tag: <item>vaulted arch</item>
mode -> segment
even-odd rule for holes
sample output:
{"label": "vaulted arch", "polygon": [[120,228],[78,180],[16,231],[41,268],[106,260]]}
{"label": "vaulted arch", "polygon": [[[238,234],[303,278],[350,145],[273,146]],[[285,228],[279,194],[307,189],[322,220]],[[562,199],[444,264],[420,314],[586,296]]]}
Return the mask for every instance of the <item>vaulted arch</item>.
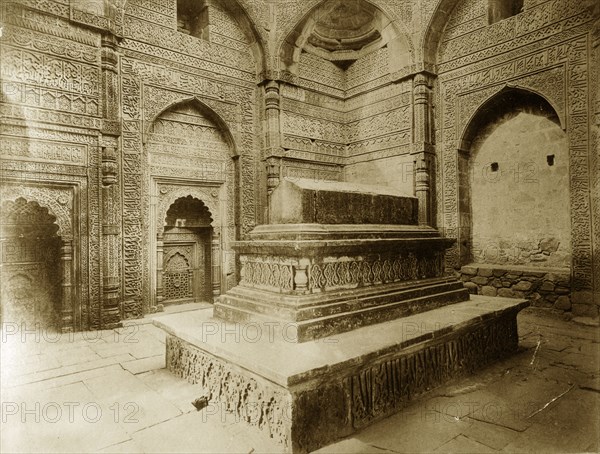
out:
{"label": "vaulted arch", "polygon": [[414,51],[411,41],[407,38],[408,33],[404,25],[387,13],[375,3],[364,0],[324,0],[307,12],[304,16],[286,37],[279,47],[279,54],[283,69],[296,74],[301,52],[309,52],[330,61],[344,69],[354,61],[382,47],[388,47],[390,51],[390,67],[398,70],[414,63]]}

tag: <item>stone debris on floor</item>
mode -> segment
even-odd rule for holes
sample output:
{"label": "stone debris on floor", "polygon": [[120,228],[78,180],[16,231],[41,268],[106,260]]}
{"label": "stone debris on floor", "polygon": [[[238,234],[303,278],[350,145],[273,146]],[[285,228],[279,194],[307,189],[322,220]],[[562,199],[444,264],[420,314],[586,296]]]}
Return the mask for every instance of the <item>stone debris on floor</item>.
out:
{"label": "stone debris on floor", "polygon": [[[6,323],[2,332],[1,452],[198,452],[202,453],[241,452],[280,452],[280,446],[256,433],[212,402],[199,412],[191,403],[202,395],[200,388],[170,374],[165,368],[165,333],[152,324],[152,318],[162,316],[158,314],[140,321],[130,322],[118,329],[93,332],[55,334],[34,329],[24,330]],[[441,452],[448,453],[521,452],[598,452],[600,448],[600,333],[597,327],[563,320],[540,308],[529,308],[519,315],[520,350],[516,355],[488,367],[478,373],[433,390],[410,404],[402,411],[329,446],[319,449],[319,453],[410,453]]]}

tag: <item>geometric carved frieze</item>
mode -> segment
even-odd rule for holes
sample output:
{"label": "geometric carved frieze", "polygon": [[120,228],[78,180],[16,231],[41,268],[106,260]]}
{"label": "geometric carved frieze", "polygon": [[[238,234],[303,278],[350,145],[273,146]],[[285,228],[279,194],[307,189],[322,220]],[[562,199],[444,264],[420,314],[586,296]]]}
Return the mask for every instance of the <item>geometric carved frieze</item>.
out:
{"label": "geometric carved frieze", "polygon": [[2,159],[8,159],[58,163],[83,166],[87,166],[87,146],[82,144],[74,144],[37,140],[29,140],[18,137],[12,137],[2,136],[2,151],[0,157]]}

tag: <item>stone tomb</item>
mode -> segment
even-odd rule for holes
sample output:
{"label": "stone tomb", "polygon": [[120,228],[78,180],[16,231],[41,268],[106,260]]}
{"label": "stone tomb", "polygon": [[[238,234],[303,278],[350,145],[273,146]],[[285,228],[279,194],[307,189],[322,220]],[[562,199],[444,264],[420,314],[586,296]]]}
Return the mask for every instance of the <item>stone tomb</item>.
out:
{"label": "stone tomb", "polygon": [[167,332],[167,368],[201,387],[200,394],[220,409],[246,424],[252,425],[280,443],[284,452],[309,452],[401,409],[414,396],[516,350],[518,341],[516,315],[527,303],[521,300],[471,297],[459,280],[444,275],[443,256],[452,241],[441,237],[435,229],[417,224],[417,200],[389,189],[363,185],[291,179],[281,181],[270,199],[271,224],[257,227],[249,240],[235,244],[241,263],[241,283],[227,293],[211,309],[163,317],[159,323]]}

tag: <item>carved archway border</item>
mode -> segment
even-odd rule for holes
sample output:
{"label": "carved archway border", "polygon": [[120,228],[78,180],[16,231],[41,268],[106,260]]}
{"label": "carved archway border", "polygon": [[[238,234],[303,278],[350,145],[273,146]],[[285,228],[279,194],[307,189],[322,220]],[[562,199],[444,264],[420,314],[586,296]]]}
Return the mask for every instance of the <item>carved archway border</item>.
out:
{"label": "carved archway border", "polygon": [[[589,102],[586,94],[588,90],[589,64],[587,59],[588,37],[584,36],[565,44],[558,44],[569,49],[564,55],[565,68],[563,81],[566,85],[564,119],[569,140],[569,167],[579,169],[570,175],[571,229],[573,263],[572,264],[573,286],[576,290],[593,288],[595,284],[593,271],[594,259],[592,239],[589,151]],[[469,84],[463,84],[457,79],[445,81],[441,79],[441,93],[443,101],[443,112],[440,123],[442,130],[440,157],[440,167],[441,189],[438,205],[443,217],[441,221],[446,236],[459,238],[458,183],[457,154],[460,148],[459,126],[461,122],[458,103],[461,95]],[[456,267],[460,266],[460,255],[457,245],[448,250],[446,258],[447,267]],[[540,78],[547,77],[558,62],[554,62],[554,66],[538,68]],[[535,71],[515,79],[515,83],[519,84],[518,80],[533,77]],[[493,83],[486,85],[479,84],[479,90],[489,90]],[[472,76],[476,71],[464,74],[463,79]],[[547,48],[540,52],[547,52],[552,48]],[[505,79],[511,79],[507,73]]]}
{"label": "carved archway border", "polygon": [[212,218],[211,226],[217,231],[221,225],[222,219],[219,208],[218,197],[219,188],[215,186],[200,186],[160,184],[159,182],[158,187],[159,200],[157,206],[156,231],[158,236],[164,235],[165,221],[169,208],[176,200],[190,196],[204,203],[209,210]]}
{"label": "carved archway border", "polygon": [[151,129],[155,122],[161,115],[179,105],[183,105],[189,103],[193,105],[208,119],[215,123],[215,124],[223,134],[231,150],[232,156],[237,156],[239,148],[238,143],[240,143],[239,131],[236,130],[235,125],[242,122],[240,120],[239,105],[232,103],[213,100],[207,97],[190,96],[175,91],[162,89],[145,84],[144,91],[144,115],[143,142],[146,143]]}
{"label": "carved archway border", "polygon": [[24,186],[20,186],[9,184],[5,184],[0,187],[0,198],[4,201],[15,201],[19,198],[23,198],[29,201],[34,201],[43,206],[49,209],[52,215],[56,217],[56,223],[59,228],[58,235],[65,241],[69,241],[73,239],[73,225],[72,221],[73,201],[73,193],[71,189],[63,189],[47,187]]}
{"label": "carved archway border", "polygon": [[[538,74],[530,78],[519,79],[517,83],[513,83],[490,87],[476,92],[472,92],[467,95],[459,96],[460,112],[457,128],[458,128],[458,145],[461,150],[465,150],[469,147],[468,140],[468,135],[471,124],[477,119],[481,112],[491,101],[504,94],[513,91],[530,93],[536,95],[547,102],[552,108],[558,117],[560,126],[564,130],[566,130],[566,122],[564,108],[564,96],[565,98],[563,79],[564,81],[564,71],[561,71],[561,76],[559,87],[559,91],[551,94],[552,90],[548,88],[540,90],[532,87],[544,87],[549,79],[549,74],[545,73]],[[532,84],[532,79],[541,82],[538,84]]]}

